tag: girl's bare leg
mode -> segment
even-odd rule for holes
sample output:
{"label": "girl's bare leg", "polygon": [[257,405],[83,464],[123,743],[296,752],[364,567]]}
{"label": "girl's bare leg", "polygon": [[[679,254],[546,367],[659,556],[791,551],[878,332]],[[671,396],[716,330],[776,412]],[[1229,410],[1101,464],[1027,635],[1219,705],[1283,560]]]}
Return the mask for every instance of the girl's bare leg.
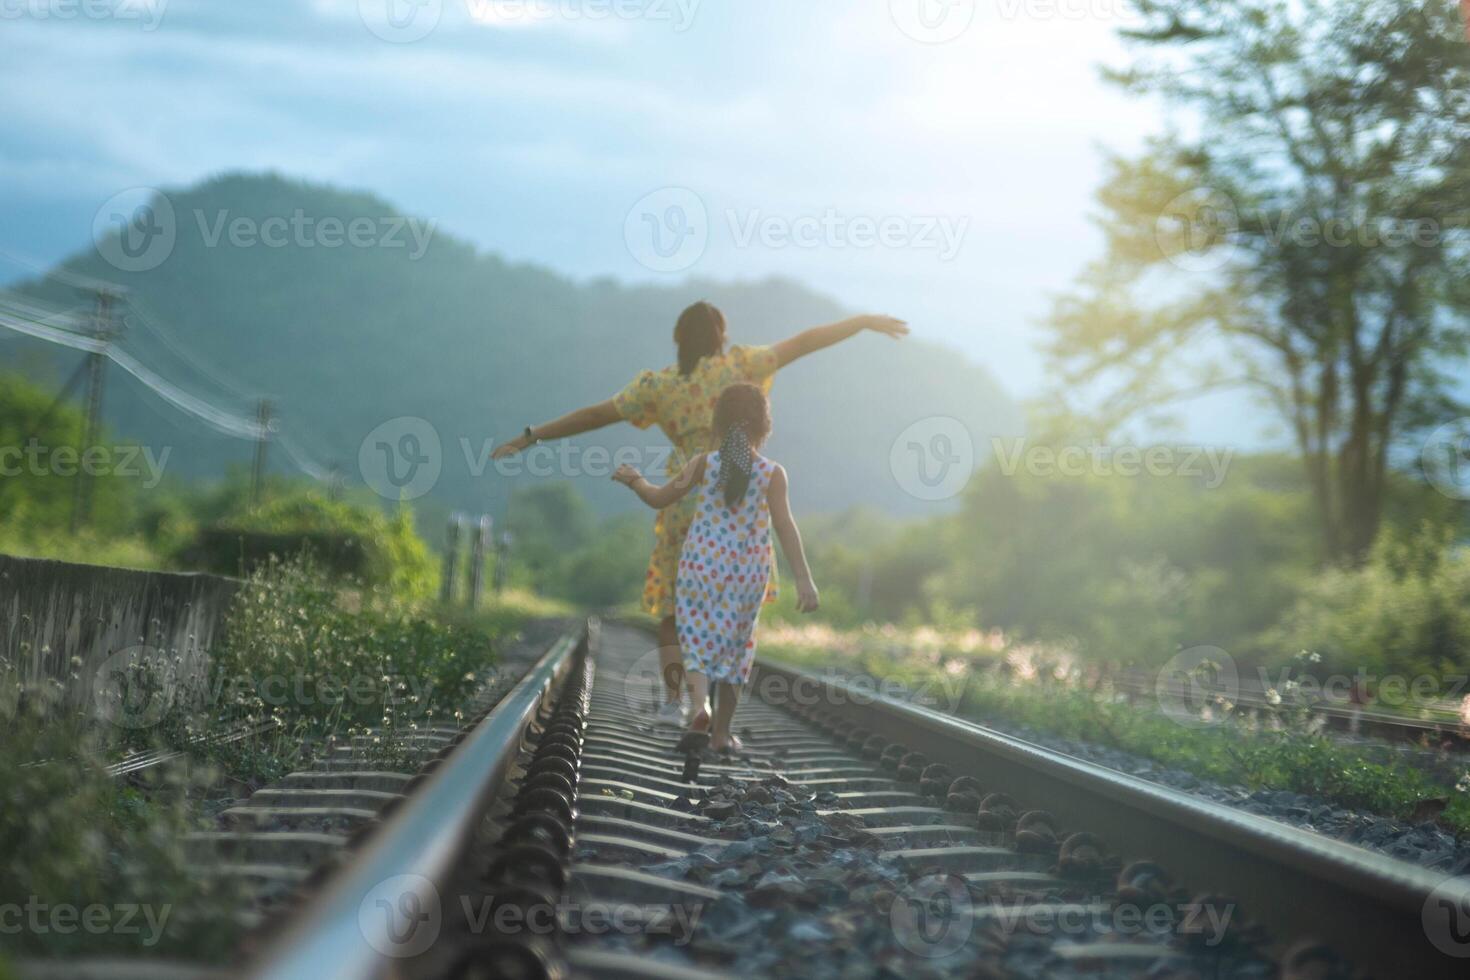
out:
{"label": "girl's bare leg", "polygon": [[719,683],[715,701],[714,720],[711,745],[718,751],[730,745],[732,720],[740,699],[741,686],[735,684]]}
{"label": "girl's bare leg", "polygon": [[691,671],[686,674],[692,702],[692,712],[690,720],[690,729],[694,731],[705,731],[709,729],[711,721],[709,698],[710,688],[708,676]]}
{"label": "girl's bare leg", "polygon": [[676,626],[675,616],[668,616],[660,621],[658,629],[658,638],[661,675],[664,683],[665,701],[671,703],[679,703],[684,681],[684,671]]}

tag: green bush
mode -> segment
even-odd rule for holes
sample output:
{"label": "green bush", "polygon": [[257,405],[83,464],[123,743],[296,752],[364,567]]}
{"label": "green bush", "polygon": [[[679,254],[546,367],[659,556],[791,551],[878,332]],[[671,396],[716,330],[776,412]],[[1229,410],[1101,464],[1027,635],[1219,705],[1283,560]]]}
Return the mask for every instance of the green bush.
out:
{"label": "green bush", "polygon": [[1323,670],[1351,675],[1358,671],[1439,677],[1470,672],[1470,553],[1451,544],[1452,530],[1426,523],[1410,533],[1386,528],[1363,567],[1325,571],[1306,582],[1301,596],[1278,625],[1266,634],[1266,643],[1282,650],[1308,650],[1321,654]]}
{"label": "green bush", "polygon": [[[438,568],[425,543],[416,533],[412,510],[402,505],[387,515],[374,504],[343,500],[333,501],[316,491],[295,491],[276,494],[258,507],[238,506],[225,514],[212,525],[218,531],[258,535],[270,540],[296,541],[331,540],[346,542],[362,561],[357,562],[364,585],[387,587],[404,600],[430,599],[438,588]],[[238,564],[234,555],[227,554],[210,557],[211,563]],[[295,557],[293,553],[277,557]]]}
{"label": "green bush", "polygon": [[0,809],[0,904],[87,907],[141,906],[153,913],[153,925],[140,913],[124,930],[52,929],[48,913],[40,913],[41,928],[32,928],[29,911],[20,931],[6,937],[9,949],[18,955],[51,957],[119,954],[212,957],[229,948],[229,911],[238,905],[228,881],[201,876],[185,864],[181,835],[197,826],[190,800],[213,779],[203,767],[182,776],[176,769],[144,786],[111,778],[104,767],[116,751],[110,740],[75,720],[44,709],[44,697],[25,698],[19,711],[0,713]]}
{"label": "green bush", "polygon": [[301,755],[330,740],[364,736],[388,747],[401,735],[460,720],[459,712],[494,660],[490,637],[481,630],[431,621],[396,597],[383,593],[349,601],[336,591],[307,560],[270,563],[250,576],[231,608],[214,655],[209,687],[193,695],[207,706],[205,714],[183,716],[173,720],[185,738],[192,730],[274,722],[272,734],[215,750],[233,773],[258,778],[271,777],[300,763]]}

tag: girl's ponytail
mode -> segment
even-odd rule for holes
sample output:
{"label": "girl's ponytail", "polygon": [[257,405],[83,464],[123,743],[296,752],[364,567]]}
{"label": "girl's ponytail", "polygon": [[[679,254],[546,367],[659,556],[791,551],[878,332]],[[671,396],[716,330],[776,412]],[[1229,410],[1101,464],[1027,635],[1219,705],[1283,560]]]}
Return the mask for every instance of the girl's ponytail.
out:
{"label": "girl's ponytail", "polygon": [[738,383],[725,388],[717,401],[714,413],[714,432],[720,440],[720,468],[716,485],[723,493],[726,506],[733,509],[745,497],[752,479],[754,449],[763,444],[771,429],[769,402],[760,387],[749,383]]}
{"label": "girl's ponytail", "polygon": [[752,449],[744,422],[735,422],[726,433],[720,448],[721,463],[716,488],[723,489],[726,506],[733,509],[747,492],[752,478]]}

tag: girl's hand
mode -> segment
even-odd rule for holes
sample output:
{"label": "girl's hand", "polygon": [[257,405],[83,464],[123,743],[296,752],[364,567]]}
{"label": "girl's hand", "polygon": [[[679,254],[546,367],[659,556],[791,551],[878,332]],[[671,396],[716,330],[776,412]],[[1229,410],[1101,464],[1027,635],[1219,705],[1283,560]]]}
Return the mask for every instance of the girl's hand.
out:
{"label": "girl's hand", "polygon": [[627,464],[622,464],[611,477],[614,481],[629,487],[642,478],[641,472],[636,468]]}
{"label": "girl's hand", "polygon": [[906,322],[886,315],[870,315],[862,317],[864,329],[880,333],[894,339],[899,339],[907,335],[910,331]]}
{"label": "girl's hand", "polygon": [[816,611],[819,607],[819,593],[814,583],[809,578],[797,584],[797,608],[800,613],[811,613]]}

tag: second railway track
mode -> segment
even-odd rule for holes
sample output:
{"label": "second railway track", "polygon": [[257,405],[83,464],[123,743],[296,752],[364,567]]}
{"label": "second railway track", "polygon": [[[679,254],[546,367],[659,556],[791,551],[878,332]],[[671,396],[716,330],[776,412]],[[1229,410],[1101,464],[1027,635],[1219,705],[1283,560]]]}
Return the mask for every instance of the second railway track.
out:
{"label": "second railway track", "polygon": [[254,976],[323,980],[329,977],[764,976],[1207,977],[1463,976],[1450,914],[1470,908],[1470,887],[1454,880],[1090,765],[924,709],[866,696],[847,684],[767,663],[759,665],[735,722],[748,736],[740,759],[704,755],[692,779],[676,732],[653,725],[646,672],[652,637],[631,627],[609,625],[554,648],[367,840],[352,861],[303,902],[256,962]]}

